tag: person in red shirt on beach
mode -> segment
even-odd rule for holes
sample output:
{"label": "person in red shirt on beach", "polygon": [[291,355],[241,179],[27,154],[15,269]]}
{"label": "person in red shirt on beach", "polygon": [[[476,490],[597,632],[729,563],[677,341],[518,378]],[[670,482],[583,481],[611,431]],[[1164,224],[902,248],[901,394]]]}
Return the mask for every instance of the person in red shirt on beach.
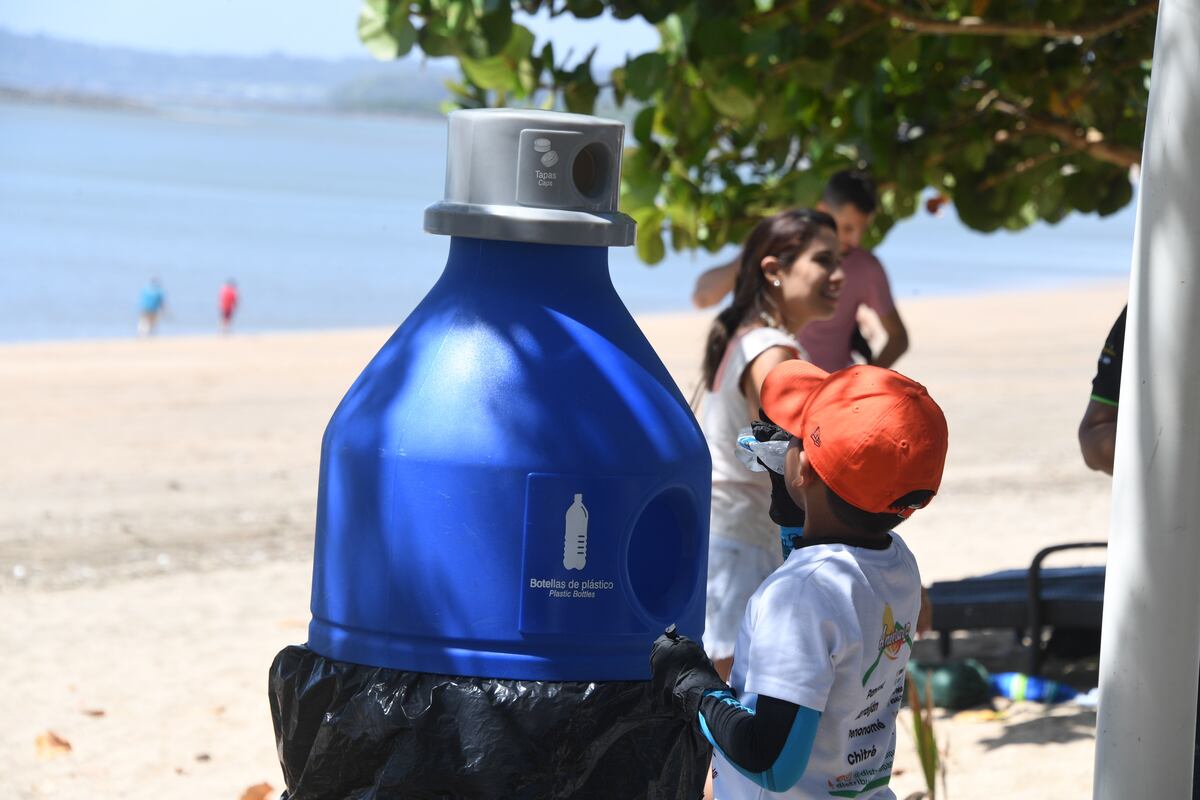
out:
{"label": "person in red shirt on beach", "polygon": [[233,279],[227,279],[219,290],[218,302],[220,314],[220,332],[225,335],[230,332],[232,321],[239,299],[236,283]]}
{"label": "person in red shirt on beach", "polygon": [[[859,246],[877,206],[874,184],[864,172],[844,169],[831,177],[816,208],[831,215],[836,222],[845,281],[837,310],[830,319],[810,322],[796,334],[811,362],[828,371],[834,371],[853,364],[853,352],[858,352],[867,363],[886,368],[892,367],[909,346],[907,331],[893,300],[887,276],[881,263],[868,251]],[[717,304],[733,287],[737,270],[737,260],[708,270],[698,278],[693,293],[693,303],[703,309]],[[887,337],[886,344],[877,352],[872,352],[859,330],[857,320],[859,310],[863,305],[875,312]]]}

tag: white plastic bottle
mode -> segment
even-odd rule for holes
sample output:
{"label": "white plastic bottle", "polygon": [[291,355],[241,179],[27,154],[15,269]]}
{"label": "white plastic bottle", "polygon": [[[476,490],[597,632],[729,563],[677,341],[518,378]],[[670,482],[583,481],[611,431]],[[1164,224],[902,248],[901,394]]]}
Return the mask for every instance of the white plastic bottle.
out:
{"label": "white plastic bottle", "polygon": [[581,493],[576,493],[572,504],[568,509],[565,516],[565,530],[563,564],[566,569],[583,570],[586,564],[587,548],[588,510],[583,504]]}

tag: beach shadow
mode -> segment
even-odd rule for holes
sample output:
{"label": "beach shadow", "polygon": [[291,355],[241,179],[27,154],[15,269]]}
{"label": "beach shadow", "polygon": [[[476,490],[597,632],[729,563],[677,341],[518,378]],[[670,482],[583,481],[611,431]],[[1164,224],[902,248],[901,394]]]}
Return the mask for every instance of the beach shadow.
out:
{"label": "beach shadow", "polygon": [[[1010,702],[1003,698],[996,698],[991,702],[1003,714],[996,720],[1002,727],[998,735],[979,740],[979,745],[987,752],[1011,745],[1034,744],[1063,744],[1078,740],[1094,740],[1096,733],[1096,708],[1081,707],[1069,703],[1046,705],[1033,702]],[[970,658],[979,662],[991,674],[1025,671],[1027,663],[1027,643],[1018,639],[1011,630],[984,630],[955,635],[953,655],[946,662]],[[1098,681],[1098,655],[1069,659],[1050,657],[1044,663],[1043,677],[1069,685],[1084,693],[1095,687]],[[944,663],[940,657],[939,641],[935,637],[920,640],[914,644],[913,658],[920,663],[930,665]]]}
{"label": "beach shadow", "polygon": [[997,737],[980,740],[979,744],[988,751],[1011,745],[1032,744],[1036,745],[1063,744],[1079,740],[1091,740],[1095,738],[1097,713],[1095,709],[1064,706],[1048,706],[1043,709],[1033,704],[1019,704],[1016,708],[1020,708],[1019,715],[1032,714],[1032,718],[1004,722],[1003,732]]}

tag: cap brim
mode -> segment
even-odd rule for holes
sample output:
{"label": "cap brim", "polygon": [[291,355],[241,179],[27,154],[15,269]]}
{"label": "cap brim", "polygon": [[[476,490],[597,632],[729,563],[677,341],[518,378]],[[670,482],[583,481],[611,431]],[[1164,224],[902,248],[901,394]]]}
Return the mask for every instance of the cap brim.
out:
{"label": "cap brim", "polygon": [[815,392],[829,376],[827,372],[806,361],[793,359],[780,363],[768,373],[760,392],[760,405],[771,421],[794,436],[802,436],[802,420],[805,406]]}

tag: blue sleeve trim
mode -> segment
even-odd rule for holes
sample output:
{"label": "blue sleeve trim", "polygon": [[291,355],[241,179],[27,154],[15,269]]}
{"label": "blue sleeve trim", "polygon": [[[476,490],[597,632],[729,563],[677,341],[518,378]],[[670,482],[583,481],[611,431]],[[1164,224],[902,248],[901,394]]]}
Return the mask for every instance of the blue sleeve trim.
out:
{"label": "blue sleeve trim", "polygon": [[[751,772],[738,765],[716,742],[703,713],[699,712],[699,724],[702,733],[716,751],[741,774],[758,785],[772,792],[784,792],[796,784],[803,775],[809,760],[822,712],[800,705],[784,745],[774,763],[762,772]],[[705,696],[711,696],[750,715],[754,715],[754,711],[741,703],[728,691],[709,691]]]}

